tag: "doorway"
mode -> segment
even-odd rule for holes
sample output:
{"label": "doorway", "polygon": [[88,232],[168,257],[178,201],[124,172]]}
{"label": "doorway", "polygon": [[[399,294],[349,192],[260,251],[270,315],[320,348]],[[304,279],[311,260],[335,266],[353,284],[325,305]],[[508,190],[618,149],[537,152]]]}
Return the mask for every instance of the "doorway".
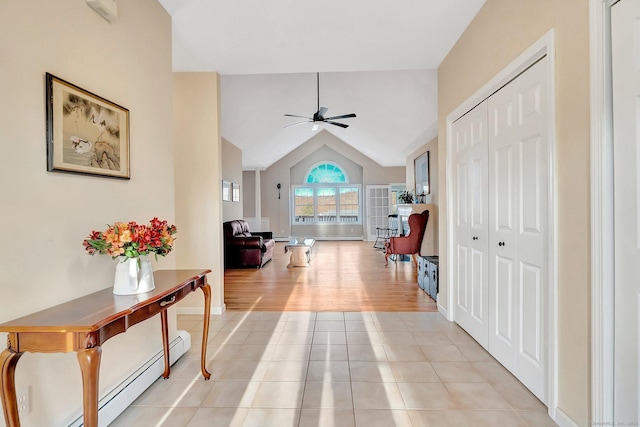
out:
{"label": "doorway", "polygon": [[638,353],[638,297],[631,267],[638,252],[638,161],[637,140],[640,105],[638,101],[639,27],[640,17],[639,0],[591,0],[591,84],[592,100],[591,181],[592,263],[591,273],[592,281],[591,297],[592,326],[591,331],[592,353],[591,388],[592,392],[591,423],[637,422],[639,418]]}
{"label": "doorway", "polygon": [[614,301],[614,422],[632,424],[640,420],[640,378],[640,355],[638,334],[640,330],[640,226],[638,222],[640,210],[640,187],[639,176],[640,150],[638,146],[640,135],[640,36],[640,0],[621,0],[611,7],[612,99],[614,183],[614,272],[615,276]]}

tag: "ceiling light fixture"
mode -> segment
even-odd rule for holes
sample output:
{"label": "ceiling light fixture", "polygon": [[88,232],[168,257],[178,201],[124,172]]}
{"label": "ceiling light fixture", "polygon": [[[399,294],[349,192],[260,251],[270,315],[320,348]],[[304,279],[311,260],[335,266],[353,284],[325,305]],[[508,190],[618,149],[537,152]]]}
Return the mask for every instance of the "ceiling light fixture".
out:
{"label": "ceiling light fixture", "polygon": [[303,118],[307,120],[301,122],[293,123],[284,127],[289,127],[301,124],[308,123],[314,123],[314,127],[312,130],[314,131],[318,129],[317,124],[320,123],[327,123],[343,128],[347,128],[350,126],[345,124],[334,121],[340,119],[353,118],[357,117],[355,113],[346,114],[337,116],[329,117],[324,117],[324,116],[328,109],[327,107],[320,107],[319,92],[319,72],[315,74],[317,74],[317,106],[318,110],[313,114],[313,117],[309,117],[297,115],[289,114],[284,114],[284,116],[291,117]]}

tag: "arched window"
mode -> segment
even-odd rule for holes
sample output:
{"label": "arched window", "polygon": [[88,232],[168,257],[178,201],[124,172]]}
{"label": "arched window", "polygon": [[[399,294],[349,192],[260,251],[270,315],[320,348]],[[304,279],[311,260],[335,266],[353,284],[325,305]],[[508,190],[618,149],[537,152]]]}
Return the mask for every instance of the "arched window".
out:
{"label": "arched window", "polygon": [[330,183],[349,183],[348,178],[345,172],[341,168],[340,166],[332,162],[323,162],[315,165],[310,169],[306,176],[305,183],[311,184]]}
{"label": "arched window", "polygon": [[361,184],[350,184],[347,176],[340,166],[332,162],[320,162],[310,168],[304,180],[304,185],[292,185],[292,207],[293,224],[349,223],[362,223],[361,213],[362,211]]}

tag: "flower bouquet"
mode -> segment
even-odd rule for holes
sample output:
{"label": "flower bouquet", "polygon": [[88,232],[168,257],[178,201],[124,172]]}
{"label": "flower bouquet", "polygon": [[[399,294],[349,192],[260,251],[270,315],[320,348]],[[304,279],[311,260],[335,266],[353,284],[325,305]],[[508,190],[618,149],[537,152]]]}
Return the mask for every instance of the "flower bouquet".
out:
{"label": "flower bouquet", "polygon": [[172,250],[177,230],[175,225],[168,225],[167,220],[162,221],[155,217],[146,225],[142,225],[135,222],[117,222],[110,226],[104,231],[93,231],[83,242],[84,249],[91,255],[100,254],[108,254],[114,259],[119,258],[120,262],[117,264],[114,285],[114,294],[121,295],[129,295],[148,292],[154,289],[153,273],[147,255],[153,253],[157,259],[158,255],[165,256]]}
{"label": "flower bouquet", "polygon": [[172,250],[177,230],[175,225],[168,225],[166,220],[161,221],[155,216],[148,225],[141,225],[134,222],[117,222],[110,226],[104,231],[94,231],[82,242],[85,249],[90,255],[99,254],[108,254],[114,259],[123,256],[129,258],[134,258],[152,253],[156,255],[165,256]]}

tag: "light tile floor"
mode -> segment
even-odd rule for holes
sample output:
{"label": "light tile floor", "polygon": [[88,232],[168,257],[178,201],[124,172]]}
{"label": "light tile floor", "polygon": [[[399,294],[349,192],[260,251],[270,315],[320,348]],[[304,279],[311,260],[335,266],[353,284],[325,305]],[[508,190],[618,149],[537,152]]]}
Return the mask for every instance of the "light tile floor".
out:
{"label": "light tile floor", "polygon": [[203,381],[200,372],[200,348],[202,321],[199,316],[178,315],[178,328],[192,333],[192,347],[172,368],[170,380],[159,379],[122,414],[111,426],[168,426],[172,427],[227,426],[285,427],[290,426],[380,427],[457,426],[556,426],[546,413],[546,407],[458,326],[447,321],[438,313],[336,312],[228,312],[212,318],[207,349],[207,366],[212,375],[211,381]]}

